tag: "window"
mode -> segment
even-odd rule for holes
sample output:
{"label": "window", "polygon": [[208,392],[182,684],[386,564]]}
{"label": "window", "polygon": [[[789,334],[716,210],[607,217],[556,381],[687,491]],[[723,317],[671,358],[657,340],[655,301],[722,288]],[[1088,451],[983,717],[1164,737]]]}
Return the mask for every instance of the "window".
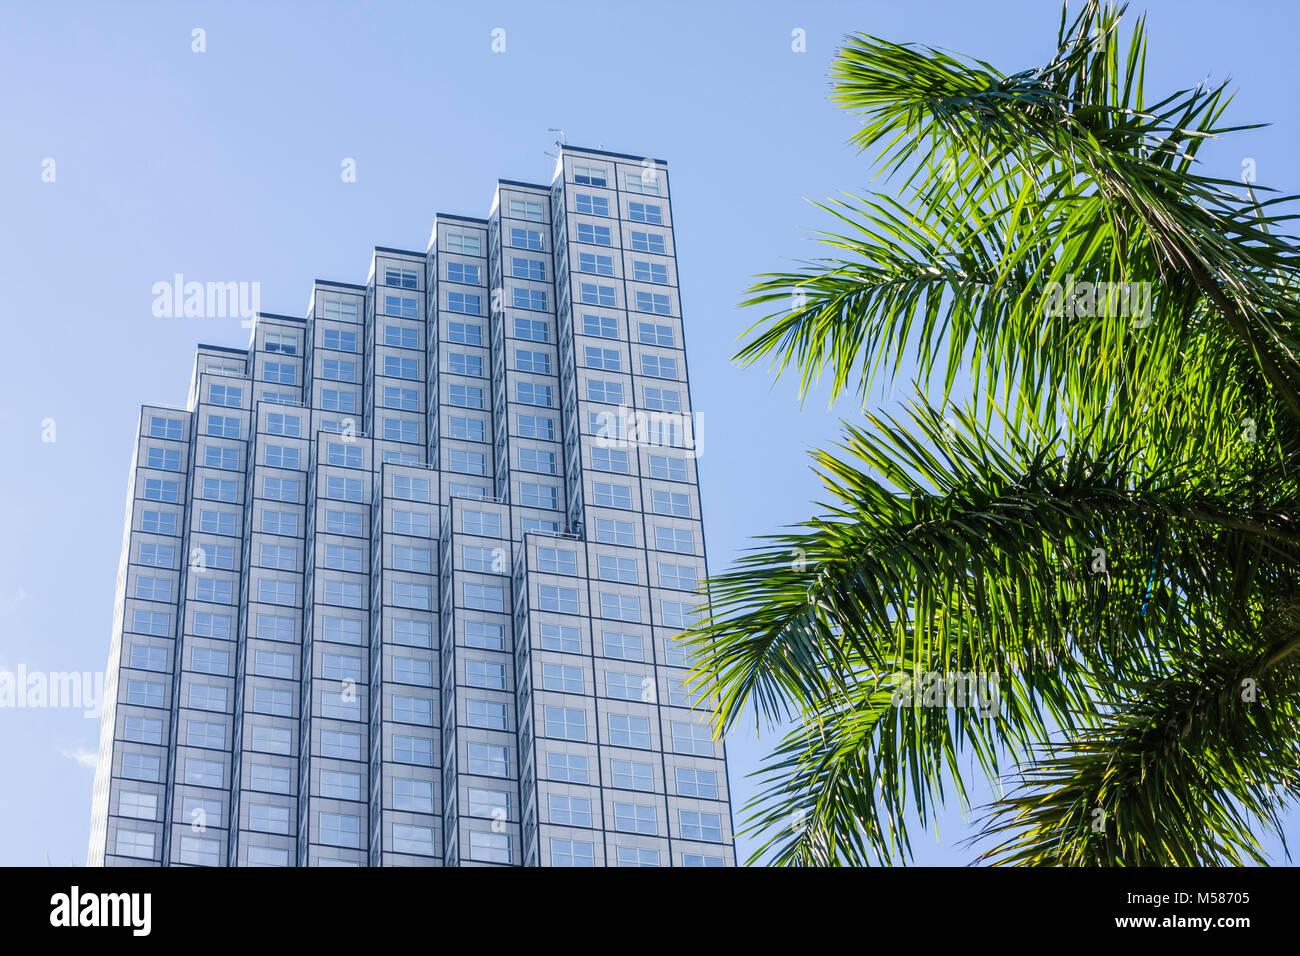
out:
{"label": "window", "polygon": [[154,416],[150,420],[150,437],[174,440],[180,440],[183,436],[183,425],[181,421]]}
{"label": "window", "polygon": [[208,403],[214,405],[233,407],[242,407],[242,388],[213,383],[209,385]]}
{"label": "window", "polygon": [[638,579],[637,568],[635,559],[601,554],[598,558],[598,575],[601,580],[635,584]]}
{"label": "window", "polygon": [[132,631],[139,633],[165,637],[170,635],[170,628],[171,618],[169,613],[163,612],[152,612],[136,609],[133,614]]}
{"label": "window", "polygon": [[650,282],[656,284],[668,284],[668,274],[666,265],[638,260],[633,261],[633,277],[635,281]]}
{"label": "window", "polygon": [[550,824],[560,825],[588,827],[592,826],[591,800],[588,798],[550,794],[548,798],[548,820]]}
{"label": "window", "polygon": [[612,779],[613,786],[617,788],[652,792],[654,788],[652,768],[650,764],[626,760],[612,759],[611,763]]}
{"label": "window", "polygon": [[514,322],[515,337],[523,339],[541,342],[550,342],[548,324],[543,320],[516,318]]}
{"label": "window", "polygon": [[123,753],[122,764],[122,774],[125,778],[146,781],[157,782],[160,768],[160,757],[133,753]]}
{"label": "window", "polygon": [[633,221],[659,225],[663,225],[662,208],[657,204],[638,202],[630,202],[628,218]]}
{"label": "window", "polygon": [[579,741],[586,741],[585,714],[583,710],[550,706],[544,706],[544,731],[547,737]]}
{"label": "window", "polygon": [[521,448],[518,453],[519,457],[519,466],[521,470],[536,473],[553,475],[557,472],[556,456],[554,452],[542,451],[535,449]]}
{"label": "window", "polygon": [[677,794],[684,796],[711,798],[716,798],[719,796],[716,771],[677,767],[675,771]]}
{"label": "window", "polygon": [[353,361],[346,361],[337,359],[325,358],[322,361],[322,378],[328,380],[355,383],[357,379],[357,363]]}
{"label": "window", "polygon": [[650,726],[648,718],[619,714],[608,714],[608,724],[610,744],[614,746],[622,746],[640,748],[650,748]]}
{"label": "window", "polygon": [[286,363],[281,363],[266,361],[263,365],[263,376],[266,381],[275,383],[291,385],[296,384],[296,366]]}
{"label": "window", "polygon": [[628,474],[630,470],[630,464],[629,453],[625,450],[594,447],[591,450],[591,465],[594,470],[624,474]]}
{"label": "window", "polygon": [[682,838],[713,842],[722,842],[721,819],[719,813],[686,810],[679,810],[679,821]]}
{"label": "window", "polygon": [[714,756],[715,752],[711,728],[707,725],[695,724],[673,721],[671,727],[674,752],[681,754],[693,754],[699,756]]}
{"label": "window", "polygon": [[545,689],[569,693],[580,694],[584,692],[584,683],[582,667],[577,666],[561,664],[543,663],[543,685]]}
{"label": "window", "polygon": [[486,433],[485,422],[478,420],[461,417],[450,417],[448,427],[448,437],[453,439],[470,440],[482,442],[486,440]]}
{"label": "window", "polygon": [[447,295],[447,310],[456,313],[475,315],[482,315],[481,295],[454,291],[449,291]]}
{"label": "window", "polygon": [[516,383],[516,401],[522,404],[527,404],[545,407],[553,407],[551,386],[521,381]]}
{"label": "window", "polygon": [[575,783],[586,784],[590,782],[587,756],[552,752],[547,754],[547,778],[551,780]]}
{"label": "window", "polygon": [[234,416],[210,415],[206,417],[205,432],[208,436],[230,438],[240,438],[241,425],[240,420]]}
{"label": "window", "polygon": [[462,514],[462,529],[463,533],[493,537],[501,537],[500,515],[493,513],[466,510]]}
{"label": "window", "polygon": [[641,354],[641,373],[646,376],[673,379],[677,377],[676,359],[648,354]]}
{"label": "window", "polygon": [[448,251],[469,255],[481,255],[481,241],[479,236],[457,233],[448,233],[446,240],[446,247]]}
{"label": "window", "polygon": [[197,578],[195,592],[195,600],[218,603],[234,603],[233,596],[233,581],[220,581],[208,578]]}
{"label": "window", "polygon": [[358,351],[358,340],[356,332],[327,328],[323,332],[322,346],[324,349],[354,353]]}
{"label": "window", "polygon": [[653,511],[657,514],[685,517],[691,517],[691,509],[689,495],[685,493],[654,490],[651,493]]}
{"label": "window", "polygon": [[630,236],[632,249],[636,251],[665,254],[665,243],[663,235],[656,233],[636,231],[632,230]]}
{"label": "window", "polygon": [[486,475],[486,453],[469,451],[464,449],[451,448],[448,452],[448,466],[451,471],[467,474]]}
{"label": "window", "polygon": [[636,291],[634,297],[636,310],[644,312],[651,312],[663,315],[672,315],[670,298],[665,294]]}
{"label": "window", "polygon": [[119,827],[116,834],[114,853],[118,855],[148,859],[152,858],[154,850],[154,834],[145,832],[140,832]]}
{"label": "window", "polygon": [[[324,585],[324,603],[339,606],[358,608],[362,606],[362,587],[360,583],[325,580]],[[288,587],[294,587],[291,583]]]}
{"label": "window", "polygon": [[[155,820],[157,816],[157,795],[125,790],[121,790],[119,794],[119,800],[118,811],[119,815],[140,819]],[[150,854],[152,851],[152,837],[150,837]],[[119,830],[119,846],[121,833],[128,832]]]}
{"label": "window", "polygon": [[542,261],[524,257],[513,256],[511,260],[511,277],[542,282],[545,278],[545,267]]}
{"label": "window", "polygon": [[172,581],[169,579],[140,576],[136,581],[135,597],[143,600],[162,601],[170,601],[172,596]]}
{"label": "window", "polygon": [[449,384],[448,403],[454,406],[482,409],[484,405],[483,388],[454,384]]}
{"label": "window", "polygon": [[576,213],[609,217],[609,201],[607,197],[578,193],[575,196],[575,209]]}
{"label": "window", "polygon": [[578,628],[566,625],[546,624],[540,624],[539,635],[541,645],[544,649],[572,653],[581,653],[580,633]]}
{"label": "window", "polygon": [[673,389],[664,389],[646,386],[645,391],[646,405],[647,409],[677,412],[681,411],[680,396],[678,391]]}
{"label": "window", "polygon": [[477,325],[452,321],[447,323],[447,336],[449,341],[457,343],[480,346],[482,345],[482,328]]}
{"label": "window", "polygon": [[415,319],[419,317],[418,300],[414,297],[389,295],[385,295],[383,314],[388,316]]}
{"label": "window", "polygon": [[506,746],[469,742],[467,746],[468,760],[468,770],[470,774],[499,777],[506,777],[508,773],[508,752]]}
{"label": "window", "polygon": [[512,291],[512,303],[515,308],[525,309],[535,311],[546,311],[548,307],[546,294],[545,290],[516,288]]}
{"label": "window", "polygon": [[582,282],[580,286],[580,301],[584,303],[612,308],[616,306],[616,295],[614,287]]}
{"label": "window", "polygon": [[620,405],[625,403],[623,387],[621,383],[590,378],[587,382],[587,400],[592,401]]}
{"label": "window", "polygon": [[383,418],[382,423],[382,436],[385,440],[415,443],[420,441],[419,428],[418,422],[389,418]]}
{"label": "window", "polygon": [[598,225],[578,222],[576,227],[577,231],[577,241],[583,243],[612,246],[612,234],[609,226]]}
{"label": "window", "polygon": [[394,533],[428,537],[430,533],[431,523],[430,516],[426,514],[399,510],[394,510],[393,515],[393,529]]}
{"label": "window", "polygon": [[521,437],[548,440],[555,440],[555,424],[553,419],[545,416],[538,416],[521,414],[517,417],[519,436]]}
{"label": "window", "polygon": [[356,321],[358,314],[357,303],[337,300],[324,300],[323,305],[323,316],[328,319],[350,321]]}
{"label": "window", "polygon": [[[394,620],[392,626],[392,639],[395,644],[428,648],[432,646],[432,628],[430,622],[424,621],[402,620]],[[359,643],[359,634],[358,639],[355,643]]]}
{"label": "window", "polygon": [[594,850],[593,843],[552,838],[550,842],[551,865],[555,867],[594,867]]}
{"label": "window", "polygon": [[451,261],[447,265],[447,280],[453,282],[480,285],[482,281],[481,269],[478,265]]}
{"label": "window", "polygon": [[426,699],[394,694],[392,698],[392,720],[401,723],[431,726],[433,722],[433,701]]}
{"label": "window", "polygon": [[684,459],[668,456],[651,455],[648,456],[651,477],[680,481],[687,481],[686,467]]}
{"label": "window", "polygon": [[583,334],[607,338],[618,338],[618,327],[616,319],[609,317],[590,315],[583,315]]}
{"label": "window", "polygon": [[[179,501],[179,483],[175,481],[147,478],[145,482],[145,493],[144,497],[148,500],[175,502]],[[172,520],[174,529],[174,515]]]}
{"label": "window", "polygon": [[543,247],[543,234],[539,231],[511,227],[510,232],[510,245],[515,248],[521,248],[533,251],[541,251]]}
{"label": "window", "polygon": [[415,349],[420,347],[418,332],[414,328],[391,325],[385,325],[384,332],[384,345],[394,347],[409,349]]}
{"label": "window", "polygon": [[668,589],[694,591],[697,585],[697,577],[695,568],[690,566],[662,563],[658,564],[659,583],[660,587]]}
{"label": "window", "polygon": [[127,683],[127,702],[140,706],[163,707],[165,686],[158,682],[129,679]]}
{"label": "window", "polygon": [[464,627],[465,642],[467,646],[493,650],[504,650],[505,646],[503,625],[484,622],[466,621]]}
{"label": "window", "polygon": [[578,271],[584,273],[595,274],[610,277],[614,276],[613,260],[611,256],[592,253],[578,253]]}
{"label": "window", "polygon": [[[151,510],[143,510],[142,515],[141,531],[175,536],[177,527],[177,515],[169,514]],[[146,498],[150,497],[146,492]]]}
{"label": "window", "polygon": [[419,363],[417,359],[411,358],[403,358],[389,355],[384,357],[384,369],[383,374],[387,376],[415,380],[419,378]]}
{"label": "window", "polygon": [[543,374],[551,374],[550,356],[544,352],[521,349],[515,349],[515,370]]}
{"label": "window", "polygon": [[606,170],[602,167],[574,164],[573,169],[573,181],[577,184],[607,187]]}
{"label": "window", "polygon": [[431,766],[433,761],[432,740],[427,738],[417,737],[399,734],[394,734],[392,740],[393,761],[410,765]]}
{"label": "window", "polygon": [[600,592],[599,596],[602,617],[634,622],[640,622],[640,607],[638,598],[630,595],[620,595]]}
{"label": "window", "polygon": [[384,271],[384,285],[408,289],[416,289],[418,278],[416,271],[394,267],[386,267]]}
{"label": "window", "polygon": [[300,416],[280,413],[268,413],[267,418],[267,433],[291,437],[301,437],[301,421]]}
{"label": "window", "polygon": [[466,721],[470,726],[488,729],[505,730],[507,726],[507,712],[505,703],[492,702],[472,699],[466,699]]}
{"label": "window", "polygon": [[392,603],[398,607],[423,610],[432,610],[432,588],[428,585],[421,585],[398,581],[393,581],[392,586]]}
{"label": "window", "polygon": [[322,811],[319,814],[319,841],[324,844],[347,847],[359,847],[361,831],[360,818],[354,815],[330,813]]}
{"label": "window", "polygon": [[577,569],[576,554],[572,550],[543,547],[537,549],[538,570],[544,572],[569,575],[577,575]]}
{"label": "window", "polygon": [[578,614],[578,589],[539,584],[538,589],[539,606],[541,610],[573,614]]}
{"label": "window", "polygon": [[598,542],[630,546],[634,544],[633,523],[597,517],[595,521],[596,529],[596,538]]}
{"label": "window", "polygon": [[652,849],[618,846],[616,852],[618,866],[643,867],[658,867],[660,863],[659,851]]}
{"label": "window", "polygon": [[505,665],[482,660],[468,659],[466,663],[466,683],[471,686],[489,689],[505,690]]}
{"label": "window", "polygon": [[651,835],[657,835],[657,821],[654,807],[629,803],[613,802],[615,830]]}
{"label": "window", "polygon": [[508,208],[510,217],[539,222],[543,221],[543,207],[540,201],[512,197],[508,201]]}
{"label": "window", "polygon": [[637,661],[644,661],[645,657],[642,638],[640,636],[609,631],[602,631],[602,655],[610,658]]}
{"label": "window", "polygon": [[621,371],[621,357],[618,350],[601,348],[596,346],[585,346],[584,351],[585,366],[592,368],[616,371]]}

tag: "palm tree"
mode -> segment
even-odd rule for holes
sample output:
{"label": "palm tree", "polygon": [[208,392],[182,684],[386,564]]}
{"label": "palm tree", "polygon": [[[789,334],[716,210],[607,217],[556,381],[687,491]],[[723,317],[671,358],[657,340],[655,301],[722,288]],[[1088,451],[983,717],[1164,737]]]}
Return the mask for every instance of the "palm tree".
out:
{"label": "palm tree", "polygon": [[[1267,863],[1259,835],[1276,830],[1300,783],[1300,528],[1296,524],[1300,442],[1296,240],[1282,233],[1292,199],[1203,173],[1196,156],[1205,142],[1245,128],[1224,125],[1225,87],[1201,85],[1154,99],[1144,91],[1146,32],[1142,18],[1121,37],[1122,8],[1090,1],[1073,20],[1063,10],[1057,52],[1046,66],[1007,74],[984,62],[860,34],[847,38],[832,64],[833,102],[862,117],[855,141],[900,188],[823,205],[837,225],[818,238],[827,257],[759,278],[746,304],[777,309],[752,328],[737,359],[798,373],[804,391],[820,382],[863,399],[915,355],[918,395],[897,415],[868,412],[836,448],[813,455],[828,498],[819,515],[765,542],[707,585],[710,614],[692,631],[697,680],[714,691],[719,734],[749,713],[759,725],[792,722],[764,770],[746,822],[761,844],[753,860],[801,866],[907,862],[914,826],[929,824],[950,795],[970,809],[970,775],[985,776],[995,795],[978,813],[980,862],[1049,865],[1189,865]],[[978,706],[962,701],[956,674],[974,681]]]}

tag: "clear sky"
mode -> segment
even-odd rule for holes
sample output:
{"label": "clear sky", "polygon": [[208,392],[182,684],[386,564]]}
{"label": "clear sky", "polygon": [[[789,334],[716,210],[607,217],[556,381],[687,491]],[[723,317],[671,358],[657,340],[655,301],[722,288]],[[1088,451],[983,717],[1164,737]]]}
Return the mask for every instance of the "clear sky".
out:
{"label": "clear sky", "polygon": [[[141,403],[184,405],[196,342],[246,346],[238,320],[153,318],[151,286],[178,273],[202,281],[259,281],[263,310],[302,316],[315,277],[362,283],[373,245],[424,250],[435,211],[483,216],[497,178],[549,182],[556,126],[572,143],[668,160],[694,402],[703,417],[701,483],[711,567],[721,569],[756,535],[807,517],[819,490],[805,453],[837,436],[837,417],[857,414],[852,400],[828,412],[824,395],[799,406],[792,384],[730,363],[737,336],[759,316],[736,309],[751,276],[812,253],[806,238],[825,219],[805,201],[868,188],[867,163],[845,144],[855,121],[827,103],[827,65],[844,33],[860,31],[972,53],[1010,71],[1044,63],[1053,46],[1060,5],[1042,0],[870,2],[722,2],[334,3],[9,3],[0,10],[0,315],[9,349],[0,382],[0,667],[47,671],[103,671],[107,654],[132,437]],[[1295,44],[1300,18],[1291,2],[1148,0],[1152,40],[1149,87],[1174,89],[1229,75],[1239,90],[1231,117],[1275,124],[1204,151],[1209,168],[1233,178],[1251,157],[1261,183],[1300,193]],[[0,709],[0,864],[84,863],[98,722],[74,710]],[[917,850],[921,863],[965,863],[967,828],[954,808]],[[774,738],[744,732],[729,742],[737,810],[751,789],[746,779]],[[194,28],[205,30],[206,53],[192,52]],[[355,160],[356,182],[342,182],[341,163]],[[806,53],[791,50],[795,29],[806,31]],[[505,30],[505,52],[491,51],[496,28]]]}

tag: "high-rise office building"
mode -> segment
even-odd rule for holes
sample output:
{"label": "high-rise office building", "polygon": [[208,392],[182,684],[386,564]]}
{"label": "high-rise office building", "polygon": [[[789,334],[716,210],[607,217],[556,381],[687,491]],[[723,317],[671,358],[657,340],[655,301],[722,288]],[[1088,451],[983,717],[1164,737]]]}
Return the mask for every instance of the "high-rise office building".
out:
{"label": "high-rise office building", "polygon": [[705,561],[668,175],[663,161],[564,146],[551,186],[500,180],[487,219],[438,214],[427,253],[376,247],[365,285],[317,280],[305,319],[259,313],[248,349],[199,345],[186,409],[144,406],[129,483],[89,846],[90,865],[735,865],[725,754],[687,680],[688,652],[675,638],[694,618]]}

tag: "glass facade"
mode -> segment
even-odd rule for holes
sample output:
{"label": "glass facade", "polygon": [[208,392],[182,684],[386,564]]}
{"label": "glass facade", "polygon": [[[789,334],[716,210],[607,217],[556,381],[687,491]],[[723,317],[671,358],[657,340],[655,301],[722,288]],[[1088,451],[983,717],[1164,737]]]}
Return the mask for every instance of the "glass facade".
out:
{"label": "glass facade", "polygon": [[564,146],[551,186],[501,180],[486,220],[439,214],[426,254],[377,247],[366,285],[317,281],[306,319],[259,314],[248,350],[200,346],[186,410],[145,406],[131,476],[92,819],[89,865],[330,865],[733,866],[735,861],[724,750],[707,725],[708,704],[684,685],[690,664],[677,636],[696,612],[705,559],[667,169],[661,161]]}

